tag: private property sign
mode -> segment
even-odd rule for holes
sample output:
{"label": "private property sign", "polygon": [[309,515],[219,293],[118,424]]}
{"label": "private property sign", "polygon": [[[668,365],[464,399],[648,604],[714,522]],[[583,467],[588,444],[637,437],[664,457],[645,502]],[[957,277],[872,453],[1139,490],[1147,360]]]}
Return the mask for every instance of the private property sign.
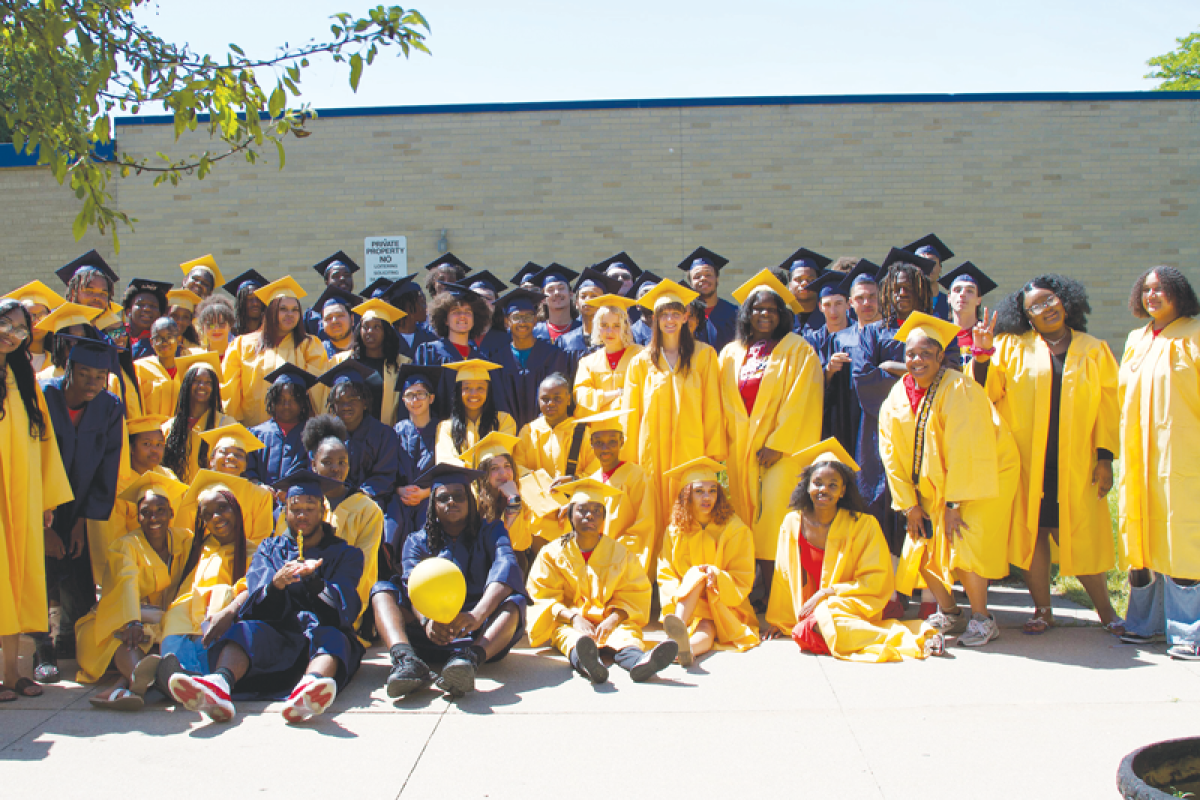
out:
{"label": "private property sign", "polygon": [[407,236],[374,236],[365,238],[364,253],[365,284],[369,284],[384,276],[393,281],[407,275]]}

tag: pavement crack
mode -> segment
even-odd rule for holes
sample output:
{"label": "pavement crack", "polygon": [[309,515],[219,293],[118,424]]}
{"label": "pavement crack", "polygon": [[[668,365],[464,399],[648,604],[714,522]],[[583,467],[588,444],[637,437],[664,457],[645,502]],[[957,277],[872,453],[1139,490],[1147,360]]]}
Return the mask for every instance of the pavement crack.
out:
{"label": "pavement crack", "polygon": [[876,787],[878,793],[881,798],[887,797],[878,779],[868,756],[853,726],[847,717],[845,708],[833,682],[824,668],[824,663],[818,659],[818,665],[837,704],[842,718],[861,756],[872,781]]}
{"label": "pavement crack", "polygon": [[402,796],[413,775],[421,762],[425,752],[436,733],[441,723],[453,706],[448,702],[446,707],[438,717],[437,721],[427,738],[408,773],[396,796],[396,800]]}

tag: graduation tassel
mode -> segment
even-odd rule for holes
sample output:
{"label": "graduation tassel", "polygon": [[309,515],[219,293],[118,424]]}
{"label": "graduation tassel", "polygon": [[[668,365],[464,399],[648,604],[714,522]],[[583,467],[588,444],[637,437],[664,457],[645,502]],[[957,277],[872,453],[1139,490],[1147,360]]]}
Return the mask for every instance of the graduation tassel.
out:
{"label": "graduation tassel", "polygon": [[296,532],[296,540],[298,551],[297,560],[303,562],[304,560],[304,534],[301,532]]}

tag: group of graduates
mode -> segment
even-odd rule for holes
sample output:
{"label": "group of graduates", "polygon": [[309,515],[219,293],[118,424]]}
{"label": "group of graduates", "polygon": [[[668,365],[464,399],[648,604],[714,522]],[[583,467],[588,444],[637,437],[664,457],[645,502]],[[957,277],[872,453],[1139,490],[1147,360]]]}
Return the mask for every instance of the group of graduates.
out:
{"label": "group of graduates", "polygon": [[[59,676],[59,659],[76,659],[81,683],[118,675],[90,701],[99,708],[140,709],[151,688],[217,721],[233,718],[237,697],[280,698],[289,723],[321,714],[355,674],[367,645],[380,641],[392,658],[386,693],[401,698],[432,686],[455,697],[472,692],[481,666],[502,659],[521,639],[555,648],[583,678],[602,684],[615,664],[639,682],[715,648],[742,650],[789,635],[802,651],[873,663],[942,654],[948,641],[982,647],[1000,634],[988,607],[987,585],[1018,567],[1034,601],[1025,634],[1051,629],[1050,564],[1082,581],[1107,631],[1135,644],[1168,640],[1172,657],[1200,659],[1200,371],[1200,301],[1179,269],[1155,266],[1136,278],[1129,309],[1148,322],[1130,334],[1120,366],[1104,342],[1086,333],[1088,299],[1081,283],[1054,273],[1036,277],[986,311],[982,303],[997,285],[970,261],[942,270],[954,253],[933,233],[873,262],[800,250],[720,297],[723,257],[701,247],[680,262],[680,283],[642,269],[624,252],[581,271],[527,263],[508,283],[447,253],[424,267],[425,278],[381,279],[355,293],[356,263],[340,251],[313,266],[326,285],[314,304],[291,275],[271,282],[252,269],[228,281],[211,255],[181,264],[182,285],[134,277],[118,295],[118,276],[94,250],[58,270],[65,297],[37,280],[0,298],[0,640],[5,663],[0,702],[38,694]],[[434,587],[417,567],[430,558],[447,559],[462,573],[466,598],[449,622],[421,606]],[[1131,586],[1127,619],[1115,614],[1105,580],[1119,553]],[[1119,539],[1115,548],[1106,503],[1119,458]],[[33,678],[19,675],[18,636],[34,638]],[[647,643],[642,630],[659,615],[666,638]]]}

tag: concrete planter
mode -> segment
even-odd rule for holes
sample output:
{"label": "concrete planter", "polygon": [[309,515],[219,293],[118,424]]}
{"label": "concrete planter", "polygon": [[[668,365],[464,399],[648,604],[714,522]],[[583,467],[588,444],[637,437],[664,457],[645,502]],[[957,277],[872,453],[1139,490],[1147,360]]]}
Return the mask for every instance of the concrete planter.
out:
{"label": "concrete planter", "polygon": [[1179,797],[1193,797],[1200,800],[1200,737],[1191,737],[1153,743],[1132,752],[1123,759],[1117,772],[1117,785],[1122,797],[1128,800],[1162,800]]}

